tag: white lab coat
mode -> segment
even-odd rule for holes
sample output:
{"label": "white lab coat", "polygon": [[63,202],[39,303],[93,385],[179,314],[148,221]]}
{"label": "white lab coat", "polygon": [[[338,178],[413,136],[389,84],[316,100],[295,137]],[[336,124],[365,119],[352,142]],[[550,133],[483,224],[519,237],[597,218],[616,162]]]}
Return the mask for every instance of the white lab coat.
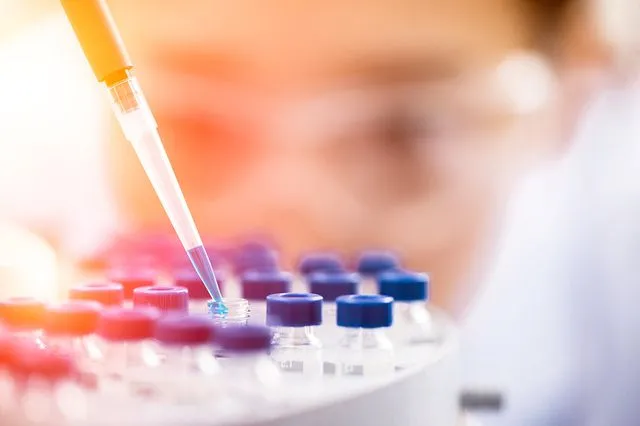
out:
{"label": "white lab coat", "polygon": [[640,97],[630,89],[602,94],[588,110],[573,147],[568,156],[538,172],[527,181],[513,199],[495,264],[488,276],[484,290],[466,317],[463,338],[464,375],[468,387],[494,388],[503,392],[506,406],[500,414],[482,415],[485,425],[586,425],[611,426],[640,424],[640,372],[638,366],[640,353],[640,232]]}

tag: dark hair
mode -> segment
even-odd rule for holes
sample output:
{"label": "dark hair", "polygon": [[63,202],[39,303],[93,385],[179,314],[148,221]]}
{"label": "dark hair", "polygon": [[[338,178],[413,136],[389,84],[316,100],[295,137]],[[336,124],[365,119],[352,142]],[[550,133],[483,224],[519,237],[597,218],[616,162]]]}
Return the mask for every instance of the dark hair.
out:
{"label": "dark hair", "polygon": [[558,34],[569,15],[570,11],[575,5],[579,4],[583,0],[521,0],[524,6],[525,12],[532,17],[534,28],[534,42],[545,47],[551,47],[556,44]]}

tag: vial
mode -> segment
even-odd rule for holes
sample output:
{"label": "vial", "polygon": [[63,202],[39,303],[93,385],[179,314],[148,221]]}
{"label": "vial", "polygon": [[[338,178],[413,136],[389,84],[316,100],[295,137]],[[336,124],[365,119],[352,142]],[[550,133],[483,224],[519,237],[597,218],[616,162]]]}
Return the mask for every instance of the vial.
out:
{"label": "vial", "polygon": [[280,271],[250,271],[244,273],[241,278],[241,293],[243,298],[249,301],[251,312],[250,323],[261,325],[265,325],[266,315],[266,299],[268,295],[273,294],[291,292],[292,274]]}
{"label": "vial", "polygon": [[68,424],[87,421],[88,409],[88,393],[77,379],[77,368],[71,355],[62,351],[53,351],[40,348],[30,344],[17,346],[12,367],[16,388],[14,400],[16,410],[14,414],[15,424]]}
{"label": "vial", "polygon": [[9,418],[14,402],[13,397],[16,392],[12,368],[12,361],[16,339],[9,332],[2,328],[0,328],[0,417],[5,419]]}
{"label": "vial", "polygon": [[284,371],[290,373],[299,373],[305,376],[305,379],[322,377],[323,371],[322,346],[321,341],[315,336],[315,329],[322,324],[322,297],[316,294],[308,293],[281,293],[267,296],[267,324],[271,327],[274,334],[272,343],[271,356],[279,367]]}
{"label": "vial", "polygon": [[209,300],[207,304],[207,310],[211,319],[213,320],[216,325],[224,327],[229,326],[243,326],[249,324],[250,314],[250,308],[248,300],[240,298],[223,298],[224,309],[217,301]]}
{"label": "vial", "polygon": [[276,252],[268,248],[260,249],[253,249],[249,250],[245,249],[238,250],[233,257],[232,266],[233,270],[237,275],[241,275],[247,272],[254,271],[260,271],[264,272],[275,271],[279,270],[278,263],[278,257]]}
{"label": "vial", "polygon": [[155,368],[154,381],[162,398],[169,402],[176,404],[191,404],[216,401],[218,390],[220,366],[214,355],[213,345],[214,325],[211,320],[203,316],[164,316],[156,323],[155,339],[161,347],[161,358],[151,364]]}
{"label": "vial", "polygon": [[158,286],[139,287],[134,290],[133,300],[133,304],[135,308],[144,307],[151,307],[157,309],[164,315],[171,314],[188,314],[189,304],[188,290],[184,287],[170,286]]}
{"label": "vial", "polygon": [[386,271],[398,269],[400,266],[398,258],[395,254],[389,251],[369,250],[363,252],[358,256],[357,265],[357,272],[364,276],[375,276]]}
{"label": "vial", "polygon": [[[208,312],[208,304],[212,299],[207,289],[195,270],[192,268],[188,268],[182,269],[174,273],[174,286],[183,287],[188,290],[189,304],[189,312],[192,314],[201,314],[206,315]],[[215,272],[215,276],[221,291],[224,289],[225,277],[222,271],[216,270]]]}
{"label": "vial", "polygon": [[390,251],[374,250],[368,250],[363,252],[358,257],[357,262],[357,272],[363,277],[362,290],[362,294],[377,294],[377,283],[376,278],[378,274],[388,271],[400,269],[400,263],[396,255]]}
{"label": "vial", "polygon": [[43,346],[42,337],[42,327],[44,319],[45,309],[45,304],[38,300],[31,298],[16,297],[18,298],[10,298],[0,302],[0,321],[5,327],[7,331],[17,338],[33,342],[40,346]]}
{"label": "vial", "polygon": [[395,369],[395,361],[393,345],[384,331],[391,326],[393,318],[393,299],[387,296],[373,295],[349,295],[340,297],[336,300],[337,308],[337,324],[344,330],[334,362],[336,374],[340,376],[378,376],[392,374]]}
{"label": "vial", "polygon": [[121,268],[113,269],[107,272],[107,280],[111,282],[117,283],[123,286],[124,297],[126,305],[130,305],[134,295],[134,290],[141,287],[153,286],[156,282],[158,277],[158,273],[155,269],[148,267],[142,267],[138,268]]}
{"label": "vial", "polygon": [[222,368],[222,376],[221,381],[237,401],[241,401],[246,412],[248,408],[255,408],[265,403],[270,404],[282,398],[282,376],[278,367],[273,361],[268,354],[271,347],[272,333],[267,326],[249,325],[245,327],[228,327],[218,329],[215,334],[215,341],[220,351],[220,361]]}
{"label": "vial", "polygon": [[345,270],[344,264],[338,255],[334,253],[311,253],[302,257],[298,266],[298,270],[301,275],[307,275],[316,272],[341,272]]}
{"label": "vial", "polygon": [[156,323],[159,317],[159,312],[154,309],[109,308],[101,312],[97,328],[96,334],[102,341],[102,349],[103,359],[101,373],[100,391],[109,394],[121,394],[144,398],[154,397],[153,374],[154,370],[150,367],[155,361],[159,362],[152,339],[154,335]]}
{"label": "vial", "polygon": [[105,307],[114,306],[121,306],[124,301],[124,289],[121,284],[108,282],[104,282],[102,283],[90,283],[81,285],[70,289],[68,295],[70,300],[91,301],[97,302]]}
{"label": "vial", "polygon": [[390,335],[395,342],[405,345],[411,345],[437,343],[440,338],[427,306],[429,285],[429,279],[427,274],[402,271],[389,271],[378,275],[378,286],[380,294],[392,297],[394,301],[394,311],[395,325],[391,330]]}
{"label": "vial", "polygon": [[318,272],[309,275],[307,279],[310,292],[322,296],[323,300],[323,325],[317,329],[318,336],[326,346],[333,346],[333,342],[337,342],[338,329],[336,321],[336,306],[335,301],[339,296],[355,294],[358,294],[360,279],[359,275],[354,273],[340,272],[329,273],[325,272]]}
{"label": "vial", "polygon": [[45,312],[43,328],[46,349],[68,353],[75,358],[82,373],[88,384],[95,385],[96,375],[99,371],[103,356],[100,345],[94,334],[97,328],[101,305],[95,302],[79,301],[72,301],[60,304],[48,306]]}

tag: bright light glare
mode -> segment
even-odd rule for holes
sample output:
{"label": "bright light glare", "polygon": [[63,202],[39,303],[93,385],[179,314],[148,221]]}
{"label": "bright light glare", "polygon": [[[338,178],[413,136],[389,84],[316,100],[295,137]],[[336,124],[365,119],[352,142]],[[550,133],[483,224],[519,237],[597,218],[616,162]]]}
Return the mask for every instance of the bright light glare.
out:
{"label": "bright light glare", "polygon": [[55,251],[45,240],[26,230],[11,224],[0,222],[0,298],[19,296],[31,296],[47,301],[53,301],[57,294],[57,261]]}
{"label": "bright light glare", "polygon": [[528,114],[539,110],[551,101],[554,91],[554,78],[549,65],[538,55],[526,53],[516,53],[509,56],[501,63],[496,71],[497,83],[502,92],[507,96],[512,107],[517,114]]}

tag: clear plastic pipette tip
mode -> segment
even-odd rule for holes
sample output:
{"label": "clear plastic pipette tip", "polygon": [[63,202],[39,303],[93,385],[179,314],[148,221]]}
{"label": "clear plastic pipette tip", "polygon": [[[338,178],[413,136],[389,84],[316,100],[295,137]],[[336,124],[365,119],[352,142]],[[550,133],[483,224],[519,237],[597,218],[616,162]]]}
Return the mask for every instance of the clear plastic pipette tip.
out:
{"label": "clear plastic pipette tip", "polygon": [[215,309],[221,314],[226,314],[227,309],[223,302],[222,296],[209,258],[203,245],[200,245],[188,250],[187,249],[187,254],[194,268],[207,289],[212,298],[215,302]]}

